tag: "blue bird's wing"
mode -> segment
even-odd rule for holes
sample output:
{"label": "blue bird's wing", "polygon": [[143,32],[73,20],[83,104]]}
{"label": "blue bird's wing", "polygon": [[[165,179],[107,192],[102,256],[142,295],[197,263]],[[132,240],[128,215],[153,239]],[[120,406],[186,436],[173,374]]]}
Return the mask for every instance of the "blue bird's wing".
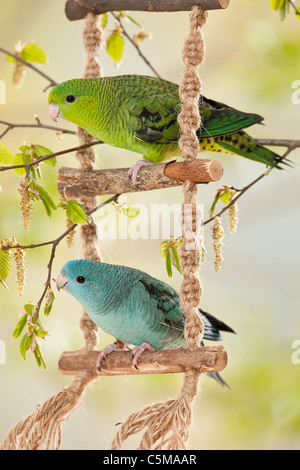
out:
{"label": "blue bird's wing", "polygon": [[[157,308],[163,312],[164,316],[163,323],[175,329],[184,331],[185,319],[180,302],[178,292],[167,284],[149,276],[150,277],[144,277],[139,281],[143,284],[149,295],[157,303]],[[218,341],[223,340],[223,338],[219,331],[234,332],[229,326],[209,313],[199,309],[200,314],[204,324],[204,339],[209,340]]]}
{"label": "blue bird's wing", "polygon": [[140,281],[143,285],[151,298],[156,302],[157,307],[163,314],[163,323],[166,325],[175,329],[183,331],[185,322],[180,303],[178,293],[170,286],[163,282],[153,278],[148,278],[144,278]]}

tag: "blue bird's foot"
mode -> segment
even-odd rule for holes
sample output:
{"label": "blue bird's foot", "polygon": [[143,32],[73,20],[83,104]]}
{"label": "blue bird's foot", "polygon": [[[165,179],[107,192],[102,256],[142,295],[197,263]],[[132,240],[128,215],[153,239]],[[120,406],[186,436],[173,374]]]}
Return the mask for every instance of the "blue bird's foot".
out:
{"label": "blue bird's foot", "polygon": [[138,360],[141,355],[145,350],[149,350],[154,351],[155,349],[151,344],[147,342],[143,342],[143,343],[134,349],[132,353],[132,363],[135,368],[138,369],[137,364]]}
{"label": "blue bird's foot", "polygon": [[128,171],[128,175],[130,179],[131,178],[133,184],[136,185],[137,185],[137,177],[139,170],[144,166],[153,165],[156,163],[146,160],[138,160],[134,166]]}
{"label": "blue bird's foot", "polygon": [[119,341],[115,341],[114,343],[106,346],[100,353],[97,359],[97,363],[96,363],[98,371],[99,370],[101,370],[101,365],[103,361],[107,355],[114,351],[124,351],[128,350],[128,345],[127,343],[123,343]]}

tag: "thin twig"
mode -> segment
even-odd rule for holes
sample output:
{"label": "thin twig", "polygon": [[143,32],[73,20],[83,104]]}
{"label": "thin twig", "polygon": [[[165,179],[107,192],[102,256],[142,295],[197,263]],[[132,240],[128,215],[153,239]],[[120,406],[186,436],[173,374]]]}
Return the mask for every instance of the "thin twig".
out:
{"label": "thin twig", "polygon": [[142,52],[139,46],[133,40],[130,36],[125,29],[123,24],[120,18],[113,12],[111,12],[111,13],[121,27],[124,35],[131,43],[136,49],[138,53],[143,60],[146,64],[152,71],[156,76],[156,77],[161,78],[161,77],[159,74],[149,61]]}
{"label": "thin twig", "polygon": [[76,151],[80,151],[86,148],[103,143],[104,142],[98,141],[94,141],[89,143],[79,146],[60,151],[47,155],[41,157],[29,163],[25,164],[6,166],[0,166],[0,172],[17,169],[20,168],[24,168],[28,172],[29,168],[42,162],[49,159],[69,153],[75,152]]}
{"label": "thin twig", "polygon": [[21,58],[14,54],[13,54],[0,46],[0,52],[1,52],[9,56],[22,63],[26,66],[34,71],[40,75],[44,78],[49,81],[50,85],[50,86],[54,86],[58,85],[58,83],[52,79],[52,78],[30,63]]}
{"label": "thin twig", "polygon": [[0,120],[0,125],[6,125],[7,127],[0,136],[0,140],[1,139],[11,130],[15,128],[41,128],[50,130],[58,132],[60,132],[63,134],[67,134],[76,135],[76,132],[74,131],[62,128],[44,124],[43,125],[37,116],[36,115],[37,124],[15,123]]}
{"label": "thin twig", "polygon": [[[52,245],[51,253],[47,267],[48,271],[47,278],[43,292],[36,306],[36,312],[34,320],[34,323],[36,323],[39,317],[39,312],[43,301],[46,295],[47,291],[51,284],[52,268],[56,252],[56,249],[60,242],[73,230],[79,225],[74,223],[57,238],[49,241],[37,244],[26,245],[16,244],[15,246],[11,247],[7,245],[0,247],[3,251],[20,248],[24,250],[37,248],[48,245]],[[120,195],[116,194],[86,213],[90,215],[97,211],[111,202],[117,202]]]}
{"label": "thin twig", "polygon": [[[268,167],[265,172],[258,177],[250,183],[240,190],[238,190],[239,192],[220,212],[215,215],[204,221],[203,225],[205,225],[213,221],[215,218],[220,216],[225,212],[234,204],[235,204],[238,199],[247,191],[266,176],[273,170],[274,170],[274,167]],[[285,159],[294,149],[294,147],[290,147],[292,148],[288,148],[286,152],[281,156],[281,160]]]}
{"label": "thin twig", "polygon": [[287,147],[291,150],[300,147],[300,140],[284,139],[255,139],[256,142],[262,145],[272,146]]}
{"label": "thin twig", "polygon": [[293,0],[289,0],[290,5],[294,8],[296,15],[300,15],[300,9],[296,7],[296,6]]}

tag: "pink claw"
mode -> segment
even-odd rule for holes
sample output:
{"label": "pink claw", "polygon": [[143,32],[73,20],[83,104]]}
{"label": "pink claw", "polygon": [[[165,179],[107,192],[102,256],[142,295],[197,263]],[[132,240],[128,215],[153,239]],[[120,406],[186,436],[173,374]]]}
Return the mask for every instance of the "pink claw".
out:
{"label": "pink claw", "polygon": [[137,364],[138,360],[142,353],[146,350],[150,350],[152,351],[156,349],[148,342],[143,342],[143,343],[134,349],[132,355],[133,360],[132,363],[135,368],[137,368]]}
{"label": "pink claw", "polygon": [[139,171],[142,167],[155,164],[155,162],[153,162],[146,160],[138,160],[134,166],[128,171],[128,175],[130,179],[131,178],[133,184],[136,185],[137,185],[137,176]]}
{"label": "pink claw", "polygon": [[112,344],[110,344],[103,348],[103,349],[100,353],[97,359],[97,363],[96,364],[99,371],[101,368],[102,361],[106,358],[107,355],[114,351],[125,351],[129,348],[128,347],[127,343],[122,343],[118,341],[117,341]]}

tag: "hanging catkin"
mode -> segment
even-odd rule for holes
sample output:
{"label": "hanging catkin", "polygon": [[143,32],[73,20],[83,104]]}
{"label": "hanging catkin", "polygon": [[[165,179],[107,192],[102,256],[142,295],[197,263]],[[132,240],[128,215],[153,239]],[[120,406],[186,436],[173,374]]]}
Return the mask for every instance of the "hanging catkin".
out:
{"label": "hanging catkin", "polygon": [[[61,442],[61,436],[62,424],[69,416],[71,412],[81,404],[82,398],[88,384],[97,378],[97,374],[85,371],[78,374],[74,379],[72,384],[37,407],[36,411],[22,420],[10,430],[0,446],[0,450],[37,450],[43,447],[47,449],[59,449]],[[98,60],[101,38],[101,31],[98,26],[98,16],[90,13],[87,17],[83,35],[84,43],[87,53],[87,63],[84,76],[94,78],[100,76],[100,66]],[[82,250],[83,257],[96,260],[100,260],[98,249],[96,225],[92,222],[81,228]],[[85,340],[85,349],[91,350],[96,346],[97,338],[96,326],[84,311],[80,324]],[[95,161],[95,155],[93,149],[89,148],[77,154],[82,169],[92,169]],[[92,138],[80,128],[78,132],[80,144],[89,142]],[[87,198],[81,201],[87,210],[96,206],[94,198]]]}
{"label": "hanging catkin", "polygon": [[[145,431],[138,449],[145,450],[152,449],[156,450],[164,448],[171,450],[186,449],[189,435],[189,427],[192,421],[192,408],[194,400],[198,392],[200,372],[194,370],[190,370],[185,373],[183,386],[177,399],[149,406],[140,411],[131,415],[121,426],[112,444],[112,449],[120,449],[124,440],[138,432]],[[185,336],[189,348],[194,349],[199,346],[203,335],[203,324],[199,316],[198,311],[201,295],[201,286],[198,272],[200,265],[201,255],[199,239],[199,229],[200,216],[197,204],[197,186],[188,181],[183,186],[184,196],[182,211],[183,240],[180,255],[183,277],[180,295],[181,304],[186,314]],[[194,7],[190,15],[190,31],[185,41],[183,49],[183,59],[186,67],[180,88],[180,95],[182,102],[182,109],[178,119],[181,130],[181,137],[179,143],[182,156],[189,161],[197,157],[199,150],[199,142],[195,132],[200,127],[201,119],[198,106],[201,84],[197,71],[198,65],[202,62],[204,55],[204,45],[201,32],[201,28],[207,20],[207,12],[202,10],[198,7]]]}

